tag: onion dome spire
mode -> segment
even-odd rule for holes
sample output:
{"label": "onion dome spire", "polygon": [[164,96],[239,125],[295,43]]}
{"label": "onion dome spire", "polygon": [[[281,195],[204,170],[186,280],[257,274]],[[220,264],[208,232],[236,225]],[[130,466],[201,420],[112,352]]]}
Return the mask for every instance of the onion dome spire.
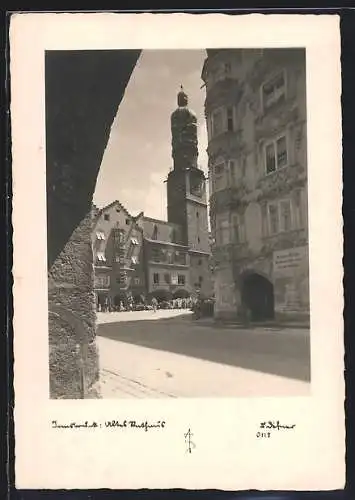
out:
{"label": "onion dome spire", "polygon": [[183,86],[181,83],[179,94],[178,92],[177,98],[177,102],[179,107],[187,107],[188,103],[188,97],[186,93],[184,91]]}

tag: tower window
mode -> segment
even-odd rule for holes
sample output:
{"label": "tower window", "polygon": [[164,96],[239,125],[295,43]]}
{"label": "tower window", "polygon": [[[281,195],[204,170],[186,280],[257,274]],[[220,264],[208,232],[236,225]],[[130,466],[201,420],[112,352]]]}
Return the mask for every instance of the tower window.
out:
{"label": "tower window", "polygon": [[169,273],[165,273],[164,275],[164,279],[166,284],[170,284],[171,282],[171,275]]}
{"label": "tower window", "polygon": [[127,226],[128,225],[130,224],[130,219],[126,218],[125,222]]}
{"label": "tower window", "polygon": [[105,221],[109,221],[110,219],[110,214],[104,214],[104,219]]}
{"label": "tower window", "polygon": [[157,240],[158,232],[158,230],[157,225],[154,225],[152,237],[153,240]]}
{"label": "tower window", "polygon": [[155,284],[159,284],[159,273],[154,273],[153,276],[153,283]]}
{"label": "tower window", "polygon": [[200,243],[200,237],[197,237],[197,242]]}
{"label": "tower window", "polygon": [[224,65],[224,71],[226,75],[229,75],[231,72],[231,64],[230,62],[226,62]]}
{"label": "tower window", "polygon": [[196,218],[199,218],[199,212],[197,210],[196,214]]}

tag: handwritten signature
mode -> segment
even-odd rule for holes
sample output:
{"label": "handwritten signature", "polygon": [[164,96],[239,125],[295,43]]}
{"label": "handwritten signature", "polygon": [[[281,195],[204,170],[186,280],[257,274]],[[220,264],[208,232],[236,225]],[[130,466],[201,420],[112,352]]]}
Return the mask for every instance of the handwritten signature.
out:
{"label": "handwritten signature", "polygon": [[159,420],[153,423],[146,421],[137,422],[136,420],[125,420],[121,421],[117,420],[108,420],[103,422],[98,422],[94,421],[90,422],[89,421],[81,422],[58,423],[58,420],[52,420],[52,429],[90,429],[107,428],[130,429],[144,430],[146,432],[151,429],[165,429],[166,422],[162,420]]}
{"label": "handwritten signature", "polygon": [[[271,436],[271,431],[291,430],[295,428],[297,424],[285,425],[287,424],[282,424],[277,420],[278,421],[273,421],[261,422],[259,428],[263,430],[256,433],[256,438],[270,438]],[[263,432],[267,430],[269,431],[267,432]]]}

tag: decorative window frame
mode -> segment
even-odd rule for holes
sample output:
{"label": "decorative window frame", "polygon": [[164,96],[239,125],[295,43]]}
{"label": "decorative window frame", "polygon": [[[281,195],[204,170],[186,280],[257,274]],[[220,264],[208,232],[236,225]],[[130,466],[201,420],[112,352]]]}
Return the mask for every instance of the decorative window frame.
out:
{"label": "decorative window frame", "polygon": [[262,82],[260,88],[260,95],[261,109],[263,114],[267,113],[271,110],[273,106],[272,105],[269,107],[265,107],[264,98],[264,94],[263,92],[264,86],[276,79],[280,74],[283,74],[284,80],[284,86],[285,90],[284,94],[285,96],[285,100],[287,100],[288,92],[287,93],[288,87],[287,71],[286,68],[284,68],[276,71],[275,71],[269,75],[267,79]]}
{"label": "decorative window frame", "polygon": [[[229,184],[229,166],[227,161],[222,157],[218,157],[213,163],[211,166],[212,182],[212,193],[218,192],[223,190],[227,188]],[[222,187],[217,189],[216,188],[216,183],[217,179],[224,179],[225,182],[224,182]],[[222,166],[220,165],[223,165],[223,173],[221,174],[216,174],[216,167]]]}
{"label": "decorative window frame", "polygon": [[[265,140],[262,149],[263,164],[264,174],[267,176],[275,174],[278,171],[288,167],[291,164],[290,159],[290,142],[289,131],[290,130],[286,129],[280,132],[271,139]],[[286,138],[286,145],[287,159],[286,164],[281,167],[278,167],[277,162],[277,141],[284,137]],[[275,153],[275,171],[267,172],[266,148],[271,144],[273,144]]]}
{"label": "decorative window frame", "polygon": [[[292,197],[283,198],[267,203],[267,220],[268,236],[272,237],[282,233],[286,233],[294,230],[296,226],[296,222]],[[281,208],[282,203],[286,203],[284,202],[288,202],[290,206],[290,212],[291,226],[289,230],[287,230],[282,227]],[[272,232],[271,227],[271,222],[269,206],[277,206],[277,210],[278,230],[277,232]]]}

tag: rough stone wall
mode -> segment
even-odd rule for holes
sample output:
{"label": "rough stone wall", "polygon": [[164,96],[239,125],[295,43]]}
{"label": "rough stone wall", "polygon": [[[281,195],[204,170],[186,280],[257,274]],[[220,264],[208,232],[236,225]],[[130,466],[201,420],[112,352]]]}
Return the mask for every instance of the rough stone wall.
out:
{"label": "rough stone wall", "polygon": [[[85,380],[86,397],[97,396],[94,385],[98,380],[98,357],[95,342],[95,327],[94,294],[92,286],[93,276],[91,237],[91,217],[89,214],[74,231],[69,240],[51,268],[49,274],[48,306],[49,310],[49,349],[50,371],[50,398],[81,398],[84,389],[82,376]],[[77,322],[81,323],[82,329],[78,331]],[[73,314],[77,318],[76,322]]]}

